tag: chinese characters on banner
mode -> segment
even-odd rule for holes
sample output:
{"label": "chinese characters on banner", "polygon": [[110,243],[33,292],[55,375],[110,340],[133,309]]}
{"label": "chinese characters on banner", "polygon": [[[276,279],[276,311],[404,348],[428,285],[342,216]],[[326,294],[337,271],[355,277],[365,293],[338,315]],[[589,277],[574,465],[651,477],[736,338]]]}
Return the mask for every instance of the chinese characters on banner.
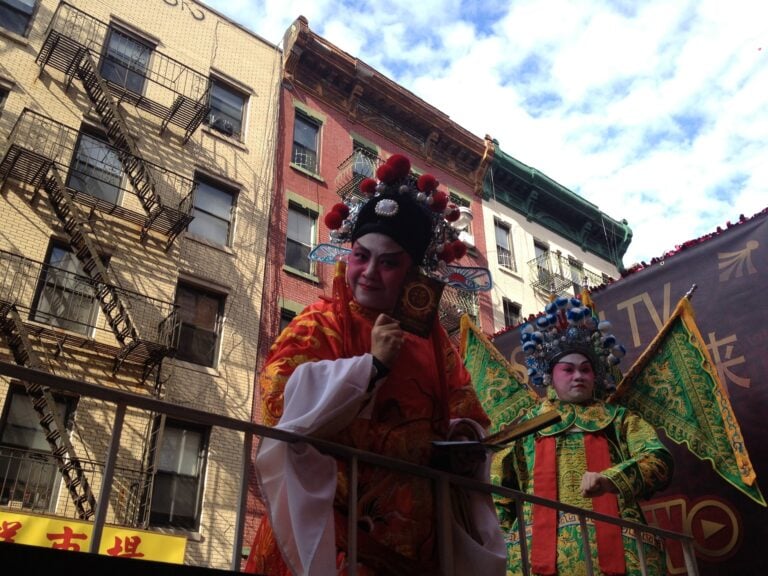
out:
{"label": "chinese characters on banner", "polygon": [[[19,543],[72,551],[89,551],[93,524],[88,522],[44,516],[29,515],[0,509],[0,542]],[[179,564],[183,564],[186,544],[186,537],[162,534],[129,528],[110,526],[105,526],[102,533],[99,553],[103,555],[151,560]]]}

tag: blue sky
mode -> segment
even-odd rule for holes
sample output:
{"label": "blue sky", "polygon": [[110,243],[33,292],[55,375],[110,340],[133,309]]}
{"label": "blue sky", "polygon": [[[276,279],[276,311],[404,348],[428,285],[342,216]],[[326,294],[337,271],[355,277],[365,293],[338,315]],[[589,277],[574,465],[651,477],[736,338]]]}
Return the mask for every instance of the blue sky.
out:
{"label": "blue sky", "polygon": [[300,15],[307,17],[311,29],[439,108],[464,128],[481,137],[489,133],[506,153],[535,168],[593,203],[615,220],[627,219],[635,235],[623,262],[627,265],[648,260],[739,217],[750,216],[768,206],[768,0],[619,0],[392,0],[388,1],[274,0],[209,0],[205,3],[277,45],[286,29]]}

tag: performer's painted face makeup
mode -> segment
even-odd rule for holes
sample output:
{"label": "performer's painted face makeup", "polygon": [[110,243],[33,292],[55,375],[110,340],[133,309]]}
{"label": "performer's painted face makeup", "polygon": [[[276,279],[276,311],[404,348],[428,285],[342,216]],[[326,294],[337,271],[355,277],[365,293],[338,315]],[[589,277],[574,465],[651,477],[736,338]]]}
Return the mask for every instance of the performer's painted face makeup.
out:
{"label": "performer's painted face makeup", "polygon": [[348,257],[346,278],[354,298],[361,305],[375,310],[390,311],[394,308],[406,275],[412,264],[412,259],[397,242],[388,236],[378,233],[371,233],[358,238],[353,245],[351,253]]}
{"label": "performer's painted face makeup", "polygon": [[592,399],[595,382],[595,375],[592,365],[584,355],[577,353],[571,353],[561,358],[554,366],[552,372],[552,378],[553,386],[560,400],[575,403],[583,403]]}

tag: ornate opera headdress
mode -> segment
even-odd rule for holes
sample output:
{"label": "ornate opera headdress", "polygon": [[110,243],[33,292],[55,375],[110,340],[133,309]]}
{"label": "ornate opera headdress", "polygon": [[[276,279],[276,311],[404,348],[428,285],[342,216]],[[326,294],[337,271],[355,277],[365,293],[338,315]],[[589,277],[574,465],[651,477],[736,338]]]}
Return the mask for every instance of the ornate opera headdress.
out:
{"label": "ornate opera headdress", "polygon": [[609,321],[599,321],[590,307],[585,305],[577,298],[559,297],[547,305],[543,314],[537,317],[533,323],[527,323],[520,329],[522,349],[526,356],[529,380],[533,386],[542,387],[550,384],[552,369],[559,359],[570,353],[581,353],[589,359],[595,372],[595,387],[602,393],[613,390],[620,375],[618,365],[626,352],[624,346],[617,342],[616,337],[610,333],[611,325]]}
{"label": "ornate opera headdress", "polygon": [[429,174],[416,175],[412,173],[409,158],[396,153],[376,169],[377,180],[368,177],[359,184],[360,195],[346,196],[326,214],[324,221],[330,231],[331,244],[321,244],[309,253],[312,260],[331,264],[351,251],[340,245],[353,242],[363,235],[374,232],[383,233],[397,241],[426,274],[454,287],[469,291],[482,291],[491,289],[490,272],[484,268],[459,266],[451,263],[462,258],[468,249],[459,238],[459,231],[450,225],[460,217],[459,207],[451,201],[446,193],[437,189],[439,184],[435,177]]}

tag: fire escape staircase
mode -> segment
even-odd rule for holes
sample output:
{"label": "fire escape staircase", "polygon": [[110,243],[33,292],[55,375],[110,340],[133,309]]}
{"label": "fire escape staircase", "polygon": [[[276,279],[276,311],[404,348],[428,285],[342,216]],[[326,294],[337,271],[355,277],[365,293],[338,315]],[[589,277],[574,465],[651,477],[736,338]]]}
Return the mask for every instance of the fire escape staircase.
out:
{"label": "fire escape staircase", "polygon": [[[51,450],[52,455],[64,480],[65,485],[80,518],[87,520],[95,515],[96,501],[80,461],[70,440],[65,426],[56,410],[56,404],[49,388],[35,383],[23,382]],[[27,330],[15,306],[6,302],[0,302],[0,330],[5,336],[17,364],[39,370],[46,370],[33,346]]]}
{"label": "fire escape staircase", "polygon": [[[144,241],[152,224],[166,208],[156,191],[157,187],[152,174],[143,159],[121,115],[117,104],[110,95],[106,82],[100,74],[89,50],[83,48],[73,63],[74,68],[73,73],[81,80],[87,94],[101,118],[102,122],[106,129],[106,136],[114,148],[131,182],[148,217],[142,228],[141,237]],[[167,247],[171,245],[174,240],[187,226],[193,217],[179,218],[170,232]]]}
{"label": "fire escape staircase", "polygon": [[113,282],[84,226],[84,221],[76,204],[67,191],[63,181],[56,167],[51,163],[47,174],[42,183],[42,187],[47,193],[51,206],[67,232],[73,252],[82,265],[84,272],[95,282],[94,293],[116,338],[122,347],[115,361],[115,371],[119,368],[125,358],[141,341],[139,334],[126,305],[122,302]]}

